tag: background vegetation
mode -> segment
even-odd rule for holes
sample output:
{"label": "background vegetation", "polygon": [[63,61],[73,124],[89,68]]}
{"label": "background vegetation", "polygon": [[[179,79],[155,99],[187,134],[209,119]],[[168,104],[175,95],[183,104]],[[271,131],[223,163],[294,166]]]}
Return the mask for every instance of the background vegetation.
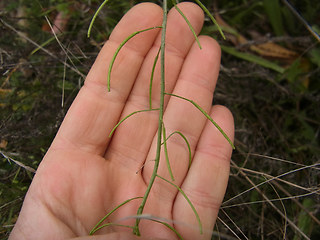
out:
{"label": "background vegetation", "polygon": [[[319,163],[320,99],[320,43],[282,0],[227,0],[211,1],[202,1],[217,18],[227,35],[227,40],[222,39],[207,18],[203,32],[216,38],[222,46],[223,51],[220,78],[215,95],[214,103],[224,104],[232,110],[236,123],[236,149],[232,157],[230,182],[214,233],[216,239],[320,239]],[[19,0],[0,2],[0,149],[0,239],[6,239],[16,220],[25,194],[37,167],[49,146],[67,110],[79,89],[98,52],[117,22],[129,8],[140,1],[113,0],[99,13],[90,40],[86,36],[89,22],[102,0]],[[320,2],[308,0],[291,0],[292,4],[316,32],[320,30]],[[51,33],[50,24],[54,27],[56,37]]]}

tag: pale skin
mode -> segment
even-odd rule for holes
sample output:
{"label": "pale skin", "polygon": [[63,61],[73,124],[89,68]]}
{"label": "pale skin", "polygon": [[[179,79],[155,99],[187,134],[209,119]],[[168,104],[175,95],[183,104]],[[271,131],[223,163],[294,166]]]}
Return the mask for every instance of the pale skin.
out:
{"label": "pale skin", "polygon": [[[25,199],[19,218],[10,236],[9,240],[38,239],[79,239],[83,240],[118,239],[178,239],[174,233],[163,225],[147,220],[141,220],[140,229],[141,237],[133,236],[132,230],[122,227],[110,227],[100,230],[93,236],[88,236],[89,232],[102,217],[116,206],[129,198],[143,196],[152,173],[155,155],[158,123],[158,112],[138,113],[122,123],[111,138],[107,136],[119,120],[134,111],[149,108],[149,81],[154,58],[160,46],[160,28],[145,32],[131,39],[120,52],[111,75],[111,91],[107,93],[107,69],[113,55],[120,43],[133,32],[155,26],[160,26],[162,22],[162,9],[155,4],[143,3],[132,8],[121,20],[102,49],[89,73],[83,86],[68,112],[52,144],[39,167]],[[231,146],[216,128],[195,108],[189,103],[177,98],[166,96],[165,101],[164,123],[168,135],[177,130],[183,133],[189,140],[192,152],[192,164],[188,170],[188,149],[183,139],[176,134],[167,141],[170,161],[176,185],[180,186],[186,193],[198,212],[204,228],[204,234],[200,236],[197,221],[188,203],[175,188],[158,178],[155,182],[143,213],[166,220],[186,239],[211,239],[211,235],[226,188],[229,174],[229,163],[232,151]],[[224,107],[211,105],[220,65],[220,47],[211,37],[200,36],[202,51],[197,45],[193,36],[184,20],[175,10],[171,10],[168,17],[168,23],[166,45],[166,91],[191,99],[196,102],[211,115],[232,140],[234,129],[232,114]],[[115,222],[122,224],[134,225],[135,218],[123,219],[135,215],[141,200],[137,199],[123,206],[108,218],[108,222]],[[178,5],[186,15],[198,34],[201,30],[204,18],[202,10],[193,3],[183,3]],[[154,108],[159,107],[160,68],[158,63],[155,75],[152,98]],[[158,174],[170,180],[163,152]]]}

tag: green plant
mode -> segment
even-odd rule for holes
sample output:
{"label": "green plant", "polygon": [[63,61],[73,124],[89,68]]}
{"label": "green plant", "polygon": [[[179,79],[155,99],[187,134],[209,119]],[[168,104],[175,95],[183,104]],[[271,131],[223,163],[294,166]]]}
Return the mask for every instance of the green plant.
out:
{"label": "green plant", "polygon": [[[206,118],[212,122],[234,149],[234,146],[232,142],[220,126],[196,103],[192,100],[173,94],[165,92],[165,49],[166,37],[167,19],[168,5],[167,0],[164,0],[162,5],[163,11],[163,19],[162,26],[155,26],[151,28],[141,30],[133,33],[122,42],[117,49],[111,61],[108,72],[107,87],[108,92],[110,92],[111,76],[112,68],[116,58],[121,49],[130,39],[139,34],[146,31],[150,31],[156,28],[161,28],[161,45],[158,53],[154,60],[154,64],[151,75],[149,96],[150,108],[148,109],[137,111],[130,114],[118,122],[118,124],[114,127],[109,136],[109,138],[120,124],[131,116],[142,112],[155,111],[159,111],[158,124],[158,129],[156,154],[153,172],[149,181],[148,186],[143,197],[138,196],[127,200],[120,204],[99,221],[97,225],[90,232],[91,235],[103,227],[114,225],[114,223],[102,224],[106,218],[123,205],[133,200],[141,198],[142,202],[137,210],[137,214],[136,221],[134,226],[125,226],[133,229],[133,234],[140,236],[140,232],[139,225],[143,211],[156,178],[161,179],[176,188],[184,197],[192,209],[198,222],[200,234],[203,234],[202,223],[197,211],[188,197],[180,187],[173,183],[174,179],[173,173],[172,173],[168,156],[166,142],[171,135],[167,138],[163,119],[164,113],[164,99],[165,95],[178,98],[189,102],[201,112]],[[159,108],[153,109],[151,103],[152,85],[155,67],[155,66],[160,55],[161,82],[160,99],[160,104]],[[162,146],[164,147],[166,158],[167,167],[171,177],[171,182],[158,174],[158,170]],[[198,44],[201,50],[201,46],[197,36],[192,26],[187,18],[179,8],[176,1],[173,0],[172,3],[175,8],[187,23]],[[219,26],[207,8],[198,0],[196,0],[199,6],[207,13],[214,24],[216,24],[222,36],[224,36]],[[100,6],[94,15],[88,30],[88,37],[90,37],[91,30],[98,13],[109,0],[105,0]],[[182,239],[181,235],[172,227],[163,221],[156,221],[166,226],[176,233],[179,238]],[[177,133],[184,139],[189,149],[189,156],[191,156],[188,139],[180,132],[178,131],[173,133],[173,134]],[[189,167],[191,162],[191,158],[189,158]]]}
{"label": "green plant", "polygon": [[[305,239],[298,230],[287,224],[286,219],[279,215],[274,206],[284,213],[280,200],[285,205],[286,217],[311,239],[318,239],[320,235],[319,210],[319,166],[313,166],[319,162],[320,151],[318,138],[319,132],[319,121],[320,57],[319,44],[302,23],[282,1],[278,1],[282,23],[273,22],[284,29],[284,34],[278,37],[272,25],[272,17],[265,7],[263,0],[252,1],[244,0],[218,0],[218,8],[214,8],[212,0],[202,0],[204,4],[216,18],[218,13],[231,27],[220,26],[226,35],[227,41],[217,37],[219,44],[230,48],[222,54],[222,66],[214,100],[214,104],[223,104],[229,107],[235,117],[237,149],[233,153],[230,179],[228,188],[213,234],[221,239],[283,239],[286,232],[286,239]],[[50,33],[41,31],[41,23],[45,22],[45,15],[53,22],[52,15],[58,11],[57,6],[67,1],[59,0],[46,0],[42,1],[21,0],[17,1],[0,1],[0,64],[1,80],[0,99],[0,140],[8,143],[1,151],[12,158],[36,169],[48,148],[68,108],[79,89],[79,75],[65,65],[70,63],[55,40]],[[80,3],[73,11],[65,33],[58,36],[78,70],[85,75],[89,70],[101,46],[123,14],[139,1],[112,0],[99,14],[93,27],[90,42],[85,38],[91,18],[102,0],[74,0],[69,2],[71,7]],[[6,239],[16,220],[27,188],[31,181],[24,169],[18,170],[19,166],[2,158],[0,169],[1,184],[0,189],[0,216],[1,220],[0,239]],[[258,61],[256,52],[251,52],[248,47],[267,42],[273,42],[297,52],[301,58],[299,64],[260,56]],[[307,0],[291,0],[289,1],[305,20],[319,33],[319,21],[320,2]],[[228,34],[241,34],[249,40],[248,44],[233,45]],[[218,29],[206,20],[202,34],[217,36]],[[8,23],[17,30],[24,33],[43,49],[26,40],[2,23]],[[263,184],[256,188],[251,188],[265,180],[264,176],[269,178],[279,193],[280,197],[270,188],[270,184]],[[26,77],[18,66],[22,57],[25,61],[21,66],[32,69],[32,76]],[[277,178],[273,178],[303,165],[311,167]],[[27,16],[20,18],[16,18],[16,11],[21,8],[26,8]],[[65,105],[61,107],[61,89],[65,89]],[[252,31],[260,33],[260,37],[251,36]],[[28,24],[24,27],[20,27],[20,19]],[[273,71],[271,63],[282,72]],[[305,204],[305,199],[313,200],[308,203],[309,207]],[[260,59],[269,61],[260,64]],[[157,0],[149,0],[155,3],[162,2]],[[65,85],[61,84],[65,75]],[[173,4],[168,0],[171,9]],[[273,206],[265,198],[269,198]],[[33,50],[38,50],[30,55]]]}

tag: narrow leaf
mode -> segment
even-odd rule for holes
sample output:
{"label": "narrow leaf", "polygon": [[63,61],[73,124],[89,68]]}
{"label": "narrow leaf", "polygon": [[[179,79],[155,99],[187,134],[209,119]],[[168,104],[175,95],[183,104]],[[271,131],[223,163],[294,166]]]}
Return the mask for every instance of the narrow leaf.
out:
{"label": "narrow leaf", "polygon": [[129,228],[133,229],[133,226],[119,224],[113,223],[108,223],[101,225],[102,226],[96,228],[92,230],[91,229],[90,235],[92,235],[98,231],[99,230],[106,227],[113,226],[117,226]]}
{"label": "narrow leaf", "polygon": [[107,86],[109,93],[110,91],[110,83],[111,71],[114,64],[116,58],[119,52],[124,45],[131,39],[135,36],[143,32],[144,32],[155,29],[159,28],[163,28],[160,26],[155,26],[157,27],[153,27],[145,29],[135,32],[130,35],[120,44],[115,53],[110,63],[108,73],[107,82]]}
{"label": "narrow leaf", "polygon": [[172,133],[166,138],[165,142],[166,141],[168,141],[171,136],[175,134],[179,134],[185,141],[187,145],[189,154],[189,165],[188,167],[190,168],[192,160],[192,154],[190,145],[186,137],[179,131],[176,131]]}
{"label": "narrow leaf", "polygon": [[268,16],[270,22],[275,34],[278,36],[283,36],[285,31],[284,30],[283,22],[282,20],[281,9],[280,5],[279,0],[264,0],[263,3],[265,10]]}
{"label": "narrow leaf", "polygon": [[96,230],[99,226],[103,222],[114,212],[122,206],[131,201],[137,199],[141,199],[144,197],[134,197],[136,198],[132,198],[125,201],[120,204],[113,209],[100,220],[94,227],[90,232],[89,235],[91,235],[95,232],[98,230]]}
{"label": "narrow leaf", "polygon": [[149,219],[151,220],[158,223],[162,224],[167,227],[175,233],[179,239],[183,240],[183,238],[176,229],[169,224],[168,223],[153,219]]}
{"label": "narrow leaf", "polygon": [[208,120],[216,127],[229,143],[234,150],[235,148],[235,147],[231,140],[219,125],[212,119],[208,113],[204,110],[196,103],[192,100],[185,98],[181,96],[169,93],[164,93],[167,95],[173,96],[184,100],[190,102],[192,104],[205,115]]}
{"label": "narrow leaf", "polygon": [[258,64],[262,66],[273,70],[280,73],[284,73],[285,71],[285,69],[278,65],[274,63],[262,58],[252,54],[240,52],[235,49],[236,48],[224,46],[221,45],[221,49],[225,52],[226,52],[234,56],[245,60],[251,62]]}
{"label": "narrow leaf", "polygon": [[205,5],[202,4],[201,1],[197,0],[195,0],[196,2],[203,10],[209,17],[211,20],[217,27],[220,33],[224,40],[226,39],[226,38],[222,30],[217,22],[213,16],[210,12],[205,6]]}
{"label": "narrow leaf", "polygon": [[38,47],[31,52],[30,55],[30,56],[34,54],[42,48],[43,48],[54,40],[56,39],[54,35],[53,37],[52,37],[43,43]]}
{"label": "narrow leaf", "polygon": [[203,233],[202,224],[199,216],[194,206],[190,200],[187,196],[182,189],[173,183],[162,177],[157,174],[157,178],[158,177],[163,180],[175,187],[184,197],[185,198],[192,209],[197,219],[199,227],[200,234],[202,234]]}
{"label": "narrow leaf", "polygon": [[175,180],[173,175],[169,160],[168,152],[167,148],[166,133],[165,127],[163,123],[163,129],[162,127],[163,131],[164,147],[164,149],[166,160],[167,167],[172,181],[174,181]]}
{"label": "narrow leaf", "polygon": [[152,109],[152,90],[153,84],[154,74],[156,66],[159,56],[161,48],[159,48],[158,52],[154,60],[154,61],[153,65],[150,79],[149,92],[149,108]]}
{"label": "narrow leaf", "polygon": [[95,13],[91,21],[88,29],[87,36],[89,39],[91,32],[92,28],[95,20],[98,14],[101,10],[103,7],[109,0],[105,0],[99,7]]}
{"label": "narrow leaf", "polygon": [[191,31],[194,36],[197,43],[200,49],[202,49],[200,42],[196,33],[190,22],[183,12],[179,9],[181,8],[178,8],[176,0],[172,0],[172,2],[175,8],[184,19],[189,27]]}
{"label": "narrow leaf", "polygon": [[119,121],[116,125],[112,130],[109,135],[109,137],[111,137],[113,133],[120,124],[133,115],[139,113],[143,112],[154,111],[159,110],[158,108],[156,109],[148,109],[144,110],[136,111],[128,115]]}

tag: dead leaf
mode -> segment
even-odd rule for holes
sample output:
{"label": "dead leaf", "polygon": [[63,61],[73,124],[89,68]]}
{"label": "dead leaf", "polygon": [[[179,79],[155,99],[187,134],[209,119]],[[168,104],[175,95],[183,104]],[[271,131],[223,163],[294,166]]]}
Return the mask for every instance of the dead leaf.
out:
{"label": "dead leaf", "polygon": [[2,139],[0,142],[0,149],[5,149],[7,146],[8,142],[6,140]]}
{"label": "dead leaf", "polygon": [[[224,21],[219,14],[216,14],[215,17],[219,25],[225,28],[232,29],[232,30],[225,34],[228,41],[229,40],[230,41],[237,47],[241,45],[248,44],[250,41],[249,48],[250,50],[260,55],[261,56],[268,58],[276,58],[285,60],[287,62],[292,62],[300,55],[296,52],[288,49],[272,42],[267,42],[258,44],[254,44],[255,39],[249,41],[248,39],[241,34],[235,29],[233,28]],[[237,33],[235,34],[231,34],[231,32]],[[256,38],[258,37],[257,33],[256,35],[255,34]]]}

